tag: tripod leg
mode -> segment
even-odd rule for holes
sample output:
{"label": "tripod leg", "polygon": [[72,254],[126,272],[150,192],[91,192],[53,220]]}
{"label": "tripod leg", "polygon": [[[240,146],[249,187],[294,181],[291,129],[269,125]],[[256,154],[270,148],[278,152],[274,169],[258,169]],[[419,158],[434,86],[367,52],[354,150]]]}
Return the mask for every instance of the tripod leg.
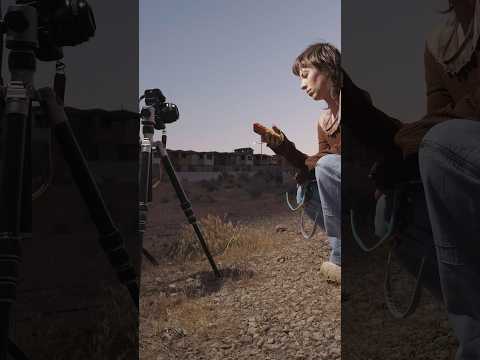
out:
{"label": "tripod leg", "polygon": [[153,255],[146,249],[142,247],[142,252],[143,254],[153,265],[158,266],[159,266],[159,263]]}
{"label": "tripod leg", "polygon": [[216,276],[220,278],[221,274],[218,269],[205,241],[204,237],[198,224],[192,208],[190,203],[177,177],[174,169],[167,152],[164,146],[160,144],[159,148],[160,152],[161,159],[164,166],[166,172],[170,179],[171,183],[174,188],[178,198],[180,200],[181,206],[189,222],[192,226],[199,240],[203,250]]}
{"label": "tripod leg", "polygon": [[138,309],[139,303],[139,287],[137,275],[135,270],[131,264],[129,256],[125,248],[123,239],[120,232],[115,226],[95,181],[89,170],[87,163],[76,140],[65,113],[63,106],[57,103],[55,94],[51,88],[43,88],[38,91],[40,98],[40,102],[53,126],[54,127],[57,140],[61,148],[66,161],[69,165],[74,180],[86,204],[92,219],[96,226],[100,236],[99,241],[111,264],[117,272],[117,276],[122,283],[128,288],[130,295]]}
{"label": "tripod leg", "polygon": [[154,265],[158,266],[159,264],[153,255],[147,250],[143,246],[144,233],[146,228],[148,209],[148,203],[152,200],[151,189],[152,184],[151,181],[151,142],[147,139],[143,139],[141,145],[141,149],[139,169],[139,234],[142,247],[142,252],[147,259]]}
{"label": "tripod leg", "polygon": [[28,129],[30,102],[22,82],[13,82],[8,86],[4,122],[3,161],[0,195],[0,278],[0,360],[6,360],[13,305],[15,301],[19,267],[21,259],[21,242],[22,234],[31,229],[31,224],[25,224],[31,220],[31,214],[25,212],[31,210],[31,206],[25,206],[24,201],[31,202],[31,194],[24,194],[26,186],[30,180],[25,178],[30,172],[26,167],[30,166],[30,161],[25,161],[26,157],[31,155],[26,153],[26,148]]}

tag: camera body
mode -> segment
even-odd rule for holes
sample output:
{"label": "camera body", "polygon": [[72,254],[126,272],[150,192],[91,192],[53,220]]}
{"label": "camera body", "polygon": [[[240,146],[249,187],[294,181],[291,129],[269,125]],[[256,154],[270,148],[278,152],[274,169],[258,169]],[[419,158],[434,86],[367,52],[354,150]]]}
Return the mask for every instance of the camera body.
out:
{"label": "camera body", "polygon": [[142,108],[141,113],[142,121],[144,125],[153,125],[154,129],[161,130],[165,129],[165,124],[172,123],[178,120],[179,116],[178,108],[175,104],[166,102],[166,99],[162,92],[158,89],[149,89],[145,90],[144,97],[146,106]]}
{"label": "camera body", "polygon": [[[42,61],[53,61],[63,59],[63,54],[62,47],[67,46],[75,46],[87,41],[95,35],[96,25],[92,9],[86,0],[16,0],[16,6],[11,6],[5,17],[5,22],[10,32],[16,32],[15,38],[22,38],[23,33],[37,32],[35,48],[35,54],[38,59]],[[26,12],[29,12],[31,8],[35,8],[37,15],[36,21],[32,21]]]}

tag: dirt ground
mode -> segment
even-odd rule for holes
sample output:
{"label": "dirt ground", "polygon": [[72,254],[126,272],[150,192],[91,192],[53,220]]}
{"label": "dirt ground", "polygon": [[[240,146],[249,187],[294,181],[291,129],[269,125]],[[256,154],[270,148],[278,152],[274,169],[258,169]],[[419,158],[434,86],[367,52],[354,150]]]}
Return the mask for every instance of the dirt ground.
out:
{"label": "dirt ground", "polygon": [[[312,240],[304,240],[299,232],[299,214],[293,214],[287,209],[282,191],[253,191],[249,187],[199,185],[185,184],[197,218],[203,219],[207,236],[218,265],[225,275],[221,281],[216,279],[203,255],[191,258],[172,257],[171,245],[191,233],[179,204],[168,184],[161,184],[155,189],[144,246],[160,261],[160,266],[154,266],[143,259],[140,328],[140,358],[145,360],[182,359],[342,359],[350,360],[403,359],[442,360],[453,359],[458,345],[449,325],[444,308],[428,291],[424,291],[416,312],[406,319],[398,320],[392,317],[385,304],[383,282],[388,246],[369,254],[362,253],[346,231],[342,246],[344,265],[342,271],[342,287],[328,282],[319,275],[320,264],[328,258],[328,245],[323,234],[318,232]],[[397,265],[394,281],[397,296],[404,302],[412,288],[413,278]],[[233,233],[239,238],[239,246],[225,249],[216,241],[222,231],[212,231],[212,224],[223,224],[220,230]]]}
{"label": "dirt ground", "polygon": [[166,257],[168,247],[185,229],[186,220],[168,184],[161,184],[154,192],[155,203],[150,207],[148,230],[143,244],[161,263],[157,267],[143,260],[140,326],[140,358],[145,360],[180,359],[340,359],[341,343],[340,286],[326,281],[319,274],[321,263],[328,258],[328,246],[324,235],[319,232],[310,240],[303,239],[298,230],[299,214],[293,214],[287,209],[281,191],[259,193],[236,187],[207,190],[186,184],[197,218],[204,218],[209,214],[218,215],[221,221],[241,230],[243,238],[251,241],[224,251],[211,250],[216,254],[215,259],[224,276],[222,280],[216,280],[204,256],[186,260]]}

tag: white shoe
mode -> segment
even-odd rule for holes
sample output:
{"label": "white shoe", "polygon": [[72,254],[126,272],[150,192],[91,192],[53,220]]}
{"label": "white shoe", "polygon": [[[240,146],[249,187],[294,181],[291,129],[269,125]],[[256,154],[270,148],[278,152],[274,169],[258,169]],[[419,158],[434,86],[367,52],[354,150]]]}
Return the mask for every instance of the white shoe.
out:
{"label": "white shoe", "polygon": [[329,261],[326,261],[322,263],[320,270],[320,274],[325,277],[328,281],[334,282],[340,284],[341,282],[341,267]]}

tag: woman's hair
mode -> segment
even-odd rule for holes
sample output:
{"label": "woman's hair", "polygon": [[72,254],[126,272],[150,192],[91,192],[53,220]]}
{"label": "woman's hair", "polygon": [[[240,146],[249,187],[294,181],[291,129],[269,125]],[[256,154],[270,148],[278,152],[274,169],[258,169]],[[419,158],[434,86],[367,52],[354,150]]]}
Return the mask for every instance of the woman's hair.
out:
{"label": "woman's hair", "polygon": [[338,97],[342,84],[341,55],[338,49],[330,43],[314,43],[306,48],[296,59],[292,67],[293,75],[300,76],[300,69],[306,67],[313,67],[317,69],[328,76],[332,84],[331,92],[334,97]]}
{"label": "woman's hair", "polygon": [[448,8],[444,10],[438,11],[442,14],[446,14],[452,11],[453,11],[454,7],[453,2],[452,0],[448,0]]}

